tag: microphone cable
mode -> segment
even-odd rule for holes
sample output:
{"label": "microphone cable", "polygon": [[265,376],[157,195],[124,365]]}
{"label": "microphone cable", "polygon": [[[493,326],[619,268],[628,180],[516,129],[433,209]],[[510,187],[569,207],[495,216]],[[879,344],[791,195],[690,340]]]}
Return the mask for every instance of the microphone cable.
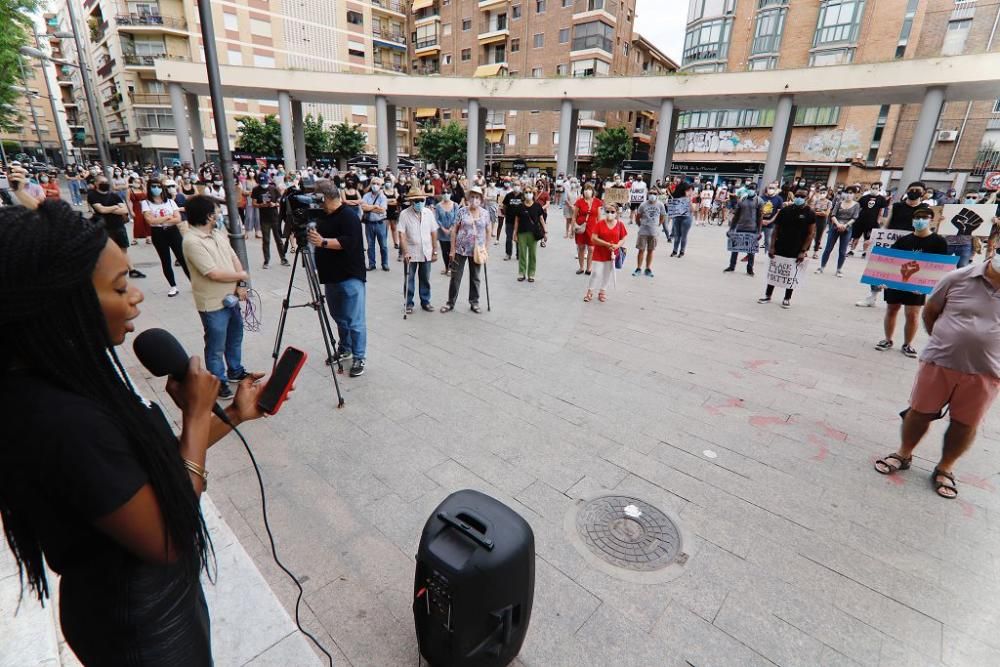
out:
{"label": "microphone cable", "polygon": [[332,656],[316,637],[304,628],[301,623],[299,613],[300,605],[304,591],[297,577],[282,563],[277,554],[275,543],[268,517],[266,502],[266,496],[260,469],[247,441],[237,427],[231,425],[233,431],[240,439],[252,463],[258,483],[261,496],[261,508],[264,525],[268,538],[273,560],[278,566],[294,583],[298,591],[295,607],[294,619],[297,627],[302,634],[309,638],[316,647],[327,657],[330,667],[333,667],[333,660]]}
{"label": "microphone cable", "polygon": [[256,333],[261,330],[262,301],[259,292],[248,287],[245,301],[243,304],[243,323],[245,331]]}

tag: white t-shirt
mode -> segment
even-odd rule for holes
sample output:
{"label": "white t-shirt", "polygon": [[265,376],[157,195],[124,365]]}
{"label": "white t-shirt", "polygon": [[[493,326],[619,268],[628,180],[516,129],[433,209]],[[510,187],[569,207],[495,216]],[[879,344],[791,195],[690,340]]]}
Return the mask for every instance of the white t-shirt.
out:
{"label": "white t-shirt", "polygon": [[706,188],[701,191],[700,196],[703,204],[708,205],[712,200],[714,195],[714,191]]}
{"label": "white t-shirt", "polygon": [[143,200],[141,203],[141,211],[144,213],[149,212],[155,217],[159,218],[172,216],[174,214],[179,212],[179,208],[173,200],[166,200],[161,203],[155,203],[149,200]]}

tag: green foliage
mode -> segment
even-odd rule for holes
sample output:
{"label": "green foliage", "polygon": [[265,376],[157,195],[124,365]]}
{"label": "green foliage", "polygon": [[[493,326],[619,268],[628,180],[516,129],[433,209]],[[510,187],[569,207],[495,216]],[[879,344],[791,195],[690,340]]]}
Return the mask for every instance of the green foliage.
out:
{"label": "green foliage", "polygon": [[625,160],[631,156],[633,146],[630,134],[626,127],[613,127],[600,132],[595,138],[594,163],[599,167],[615,169]]}
{"label": "green foliage", "polygon": [[24,94],[23,90],[12,89],[8,84],[20,83],[20,69],[23,64],[27,72],[32,63],[24,58],[19,51],[22,46],[34,46],[34,40],[31,34],[35,28],[30,14],[38,10],[40,0],[0,0],[0,24],[4,27],[0,32],[0,72],[4,72],[3,84],[0,88],[0,129],[10,131],[19,127],[20,123],[17,117],[17,103]]}
{"label": "green foliage", "polygon": [[330,134],[328,151],[340,160],[345,160],[356,156],[364,152],[367,142],[365,135],[361,130],[359,124],[352,124],[345,121],[332,127]]}
{"label": "green foliage", "polygon": [[331,132],[324,127],[324,120],[321,113],[314,119],[311,113],[305,115],[303,122],[307,159],[313,159],[320,154],[328,151],[331,140]]}
{"label": "green foliage", "polygon": [[464,166],[467,159],[467,130],[457,122],[453,121],[445,125],[424,127],[416,137],[416,146],[421,157],[426,161],[433,164],[440,169],[446,170],[458,166]]}
{"label": "green foliage", "polygon": [[282,154],[280,124],[275,115],[266,115],[263,122],[254,117],[246,116],[237,118],[237,148],[242,151],[265,156],[277,156]]}

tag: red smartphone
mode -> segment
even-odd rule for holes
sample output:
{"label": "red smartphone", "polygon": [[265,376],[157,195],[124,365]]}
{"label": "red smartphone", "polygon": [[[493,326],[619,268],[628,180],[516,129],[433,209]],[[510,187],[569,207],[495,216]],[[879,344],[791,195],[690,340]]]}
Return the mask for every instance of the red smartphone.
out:
{"label": "red smartphone", "polygon": [[305,363],[307,356],[305,352],[291,346],[286,348],[279,360],[258,399],[258,407],[264,412],[270,415],[276,414],[285,400],[299,372]]}

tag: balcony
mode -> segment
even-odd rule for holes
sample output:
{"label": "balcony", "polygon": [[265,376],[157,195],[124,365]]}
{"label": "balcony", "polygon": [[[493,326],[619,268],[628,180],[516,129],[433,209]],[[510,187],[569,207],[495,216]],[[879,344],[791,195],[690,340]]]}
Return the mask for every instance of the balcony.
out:
{"label": "balcony", "polygon": [[127,69],[138,70],[153,70],[156,59],[187,60],[187,58],[182,56],[173,55],[165,53],[145,55],[127,54],[123,56],[124,60],[124,64]]}
{"label": "balcony", "polygon": [[406,43],[406,36],[401,30],[383,29],[383,27],[375,24],[372,28],[372,35],[375,40],[390,43],[391,48],[401,48],[405,51]]}
{"label": "balcony", "polygon": [[373,60],[374,67],[385,71],[389,71],[404,74],[407,72],[406,66],[402,64],[396,64],[381,57],[380,52],[376,51]]}
{"label": "balcony", "polygon": [[104,61],[96,71],[97,76],[101,78],[107,78],[111,73],[113,68],[116,63],[115,58],[105,57]]}
{"label": "balcony", "polygon": [[411,73],[415,75],[426,76],[439,75],[441,71],[439,63],[434,63],[426,66],[418,66],[413,68]]}
{"label": "balcony", "polygon": [[179,36],[187,36],[187,27],[185,18],[144,14],[126,14],[116,16],[115,19],[120,32],[142,34],[171,34]]}
{"label": "balcony", "polygon": [[435,34],[435,36],[419,39],[414,44],[414,52],[417,57],[441,51],[438,38]]}
{"label": "balcony", "polygon": [[173,136],[176,131],[172,128],[150,127],[137,127],[136,131],[139,137],[154,135],[168,135]]}
{"label": "balcony", "polygon": [[577,37],[573,38],[571,46],[571,51],[584,51],[594,49],[603,51],[610,55],[613,54],[614,45],[612,40],[602,35],[589,35],[582,37]]}
{"label": "balcony", "polygon": [[169,95],[164,94],[146,93],[130,93],[130,98],[133,104],[137,106],[169,106],[170,102]]}
{"label": "balcony", "polygon": [[382,11],[402,15],[400,16],[405,16],[406,9],[402,0],[370,0],[372,6],[375,11]]}
{"label": "balcony", "polygon": [[502,20],[492,20],[484,23],[478,37],[479,44],[484,45],[507,40],[510,35],[509,26],[505,16]]}
{"label": "balcony", "polygon": [[572,21],[584,21],[599,18],[604,20],[614,26],[617,22],[617,15],[619,10],[618,3],[610,0],[589,0],[585,4],[583,11],[575,12],[572,16]]}

